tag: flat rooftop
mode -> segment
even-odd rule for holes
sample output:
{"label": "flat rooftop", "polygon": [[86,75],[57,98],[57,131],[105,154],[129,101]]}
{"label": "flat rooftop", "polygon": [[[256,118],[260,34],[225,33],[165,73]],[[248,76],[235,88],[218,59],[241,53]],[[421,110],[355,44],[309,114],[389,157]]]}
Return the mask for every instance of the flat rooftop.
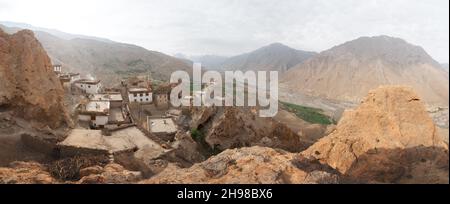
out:
{"label": "flat rooftop", "polygon": [[95,101],[112,101],[114,102],[123,101],[122,95],[119,93],[103,93],[99,94],[93,94],[90,98],[90,100]]}
{"label": "flat rooftop", "polygon": [[111,132],[111,136],[103,136],[100,130],[74,129],[70,132],[68,137],[63,141],[57,144],[60,146],[64,147],[64,146],[87,149],[108,151],[113,153],[134,150],[139,149],[136,155],[140,158],[144,158],[148,159],[157,158],[162,154],[168,151],[162,147],[157,143],[149,138],[141,131],[137,127],[134,126]]}
{"label": "flat rooftop", "polygon": [[96,84],[100,83],[100,80],[85,79],[81,79],[79,80],[78,80],[74,83],[92,84]]}
{"label": "flat rooftop", "polygon": [[128,92],[134,93],[147,92],[151,92],[151,89],[147,88],[129,88]]}
{"label": "flat rooftop", "polygon": [[65,146],[67,146],[82,147],[96,149],[107,150],[107,148],[104,142],[101,130],[97,130],[77,129],[73,129],[65,140],[57,144]]}
{"label": "flat rooftop", "polygon": [[57,144],[63,146],[69,146],[79,148],[91,149],[96,150],[100,150],[111,151],[112,153],[117,152],[136,149],[138,147],[132,142],[125,137],[117,136],[119,135],[113,136],[103,136],[100,130],[75,129],[73,129],[65,140]]}
{"label": "flat rooftop", "polygon": [[158,158],[163,154],[171,150],[164,149],[160,144],[159,144],[148,137],[141,131],[138,128],[134,127],[130,127],[128,128],[112,132],[112,137],[120,137],[125,138],[135,144],[138,148],[139,149],[135,154],[136,157],[146,161],[153,159]]}
{"label": "flat rooftop", "polygon": [[87,105],[86,103],[86,107],[85,111],[89,112],[104,113],[105,113],[109,112],[110,106],[110,102],[108,101],[90,101]]}
{"label": "flat rooftop", "polygon": [[169,134],[176,133],[177,131],[177,127],[174,122],[171,118],[160,118],[156,119],[149,119],[148,122],[149,131],[153,133],[165,133]]}

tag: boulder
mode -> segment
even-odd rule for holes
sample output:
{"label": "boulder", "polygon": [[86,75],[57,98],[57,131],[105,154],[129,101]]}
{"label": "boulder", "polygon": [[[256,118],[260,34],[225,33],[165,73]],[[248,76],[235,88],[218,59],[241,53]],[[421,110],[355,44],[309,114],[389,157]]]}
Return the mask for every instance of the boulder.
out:
{"label": "boulder", "polygon": [[[91,171],[93,174],[91,174],[87,176],[82,177],[77,183],[82,184],[117,184],[134,183],[142,179],[142,176],[140,172],[127,170],[122,166],[118,164],[112,163],[113,164],[109,164],[104,167],[100,174],[95,174]],[[92,167],[91,170],[97,169],[96,167]]]}
{"label": "boulder", "polygon": [[13,162],[7,167],[0,167],[0,184],[46,184],[57,183],[57,180],[53,178],[43,165],[35,162]]}
{"label": "boulder", "polygon": [[346,111],[336,128],[330,135],[321,139],[301,154],[307,157],[313,157],[337,170],[341,173],[355,182],[396,183],[418,182],[423,183],[448,183],[448,146],[437,133],[435,125],[426,111],[423,103],[411,88],[399,86],[384,86],[370,92],[356,110]]}
{"label": "boulder", "polygon": [[0,106],[9,107],[15,110],[16,115],[27,120],[39,122],[43,126],[47,125],[52,128],[56,128],[63,124],[73,124],[63,103],[63,88],[58,78],[54,72],[50,59],[38,40],[35,37],[32,31],[28,30],[23,30],[11,35],[6,34],[0,28]]}

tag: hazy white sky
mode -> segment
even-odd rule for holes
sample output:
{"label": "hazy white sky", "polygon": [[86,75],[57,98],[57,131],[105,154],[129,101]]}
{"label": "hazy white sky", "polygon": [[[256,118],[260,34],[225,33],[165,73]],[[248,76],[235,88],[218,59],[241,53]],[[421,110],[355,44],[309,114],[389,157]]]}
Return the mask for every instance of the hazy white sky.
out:
{"label": "hazy white sky", "polygon": [[12,21],[26,23],[41,27],[52,28],[71,33],[102,37],[121,42],[131,43],[169,54],[182,53],[190,55],[204,54],[233,55],[249,51],[274,42],[280,42],[298,49],[317,51],[322,51],[344,42],[363,36],[388,35],[402,38],[414,44],[422,46],[439,62],[449,62],[449,0],[443,0],[144,0],[0,0],[0,21]]}

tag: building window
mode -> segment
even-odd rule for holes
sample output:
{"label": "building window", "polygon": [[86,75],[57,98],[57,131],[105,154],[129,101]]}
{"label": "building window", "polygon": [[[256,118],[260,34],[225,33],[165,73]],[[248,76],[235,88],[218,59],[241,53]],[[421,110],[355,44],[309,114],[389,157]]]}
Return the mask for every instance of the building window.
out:
{"label": "building window", "polygon": [[80,86],[83,88],[83,85]]}
{"label": "building window", "polygon": [[146,100],[149,101],[148,97]]}
{"label": "building window", "polygon": [[149,96],[149,93],[146,93],[146,96]]}
{"label": "building window", "polygon": [[137,102],[137,99],[134,99],[134,102]]}
{"label": "building window", "polygon": [[90,84],[89,86],[88,84],[88,88],[91,88]]}
{"label": "building window", "polygon": [[135,96],[133,97],[137,97],[137,94],[136,93],[132,94]]}
{"label": "building window", "polygon": [[142,97],[143,95],[141,92],[140,96]]}
{"label": "building window", "polygon": [[142,102],[143,100],[141,97],[140,101]]}

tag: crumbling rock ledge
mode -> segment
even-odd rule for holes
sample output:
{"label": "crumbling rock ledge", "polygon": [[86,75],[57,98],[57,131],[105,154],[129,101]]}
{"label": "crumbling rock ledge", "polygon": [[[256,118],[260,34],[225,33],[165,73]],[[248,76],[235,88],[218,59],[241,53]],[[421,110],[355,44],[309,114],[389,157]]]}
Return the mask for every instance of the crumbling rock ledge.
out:
{"label": "crumbling rock ledge", "polygon": [[255,146],[247,148],[235,149],[226,150],[218,155],[214,156],[203,162],[196,164],[189,168],[181,168],[175,165],[171,164],[163,171],[149,179],[139,182],[144,184],[177,183],[182,183],[186,184],[191,183],[200,184],[204,183],[215,184],[282,184],[305,183],[339,183],[339,175],[332,169],[317,162],[313,170],[309,165],[302,166],[301,163],[310,163],[310,161],[293,153],[289,153],[283,150]]}

